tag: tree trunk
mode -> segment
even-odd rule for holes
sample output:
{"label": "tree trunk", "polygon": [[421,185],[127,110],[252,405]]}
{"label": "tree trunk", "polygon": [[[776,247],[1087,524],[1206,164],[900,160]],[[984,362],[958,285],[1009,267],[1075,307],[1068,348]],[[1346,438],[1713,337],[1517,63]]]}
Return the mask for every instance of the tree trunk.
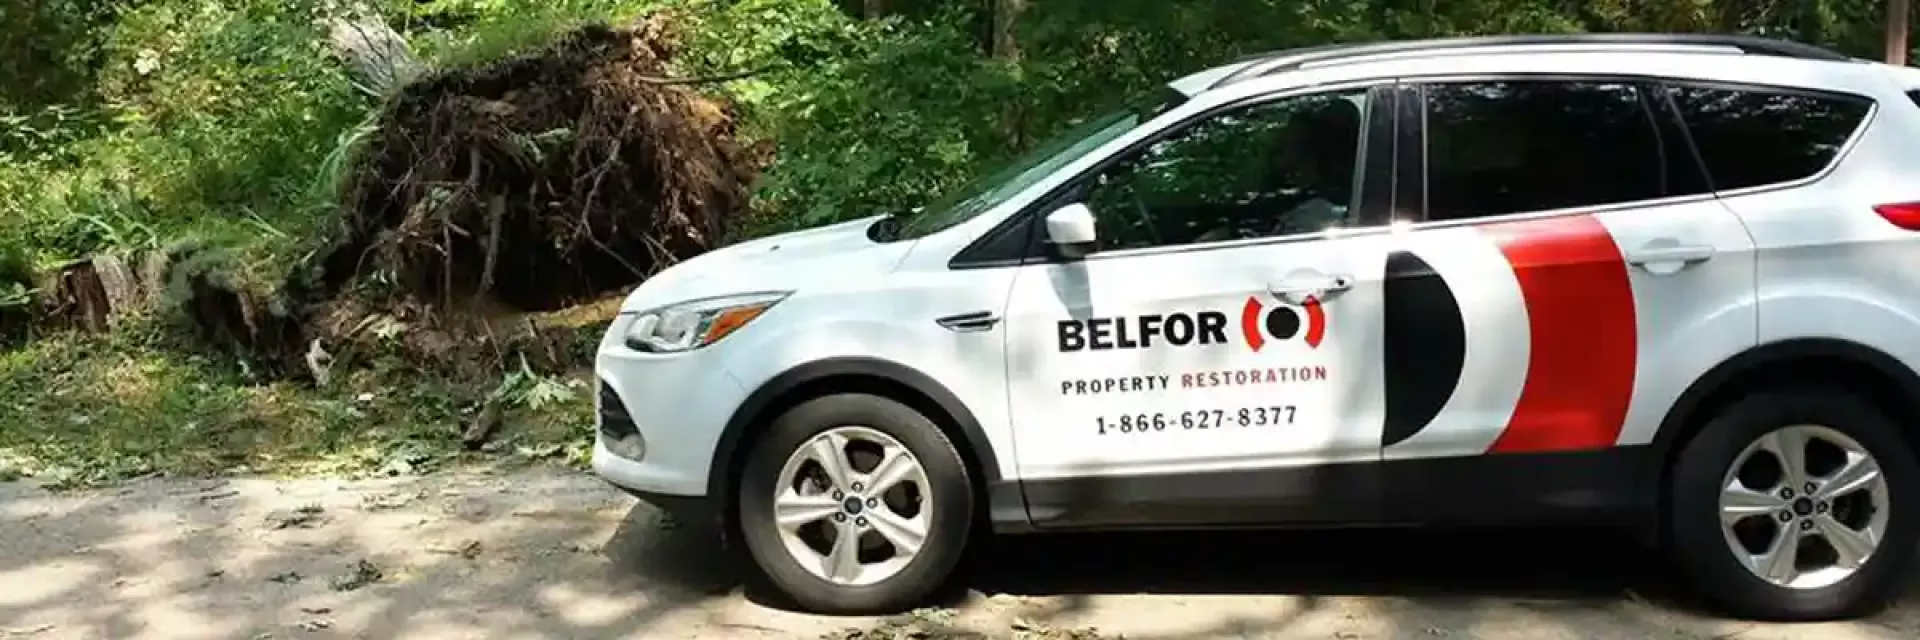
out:
{"label": "tree trunk", "polygon": [[1910,0],[1887,0],[1887,9],[1885,29],[1885,58],[1887,63],[1902,66],[1906,64],[1910,47],[1909,40],[1910,28]]}
{"label": "tree trunk", "polygon": [[1026,9],[1028,0],[992,0],[991,11],[990,55],[996,59],[1010,62],[1020,60],[1020,51],[1016,36],[1016,30],[1020,14]]}
{"label": "tree trunk", "polygon": [[863,5],[863,17],[870,20],[874,20],[883,17],[884,13],[884,0],[864,0]]}
{"label": "tree trunk", "polygon": [[[1014,67],[1017,74],[1021,54],[1016,34],[1020,16],[1026,10],[1029,0],[990,0],[990,55],[995,60]],[[1003,106],[1000,125],[1008,149],[1017,151],[1025,149],[1023,112],[1018,102],[1011,101]]]}

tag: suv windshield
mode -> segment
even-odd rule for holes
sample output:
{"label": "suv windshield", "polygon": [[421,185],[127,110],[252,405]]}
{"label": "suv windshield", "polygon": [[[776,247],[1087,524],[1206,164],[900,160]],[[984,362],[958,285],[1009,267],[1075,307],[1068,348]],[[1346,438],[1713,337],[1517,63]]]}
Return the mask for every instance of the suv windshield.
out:
{"label": "suv windshield", "polygon": [[874,240],[890,241],[922,237],[963,223],[991,209],[1072,161],[1186,100],[1186,96],[1171,88],[1111,113],[1082,123],[1007,161],[994,170],[983,172],[925,207],[911,213],[901,214],[872,228]]}

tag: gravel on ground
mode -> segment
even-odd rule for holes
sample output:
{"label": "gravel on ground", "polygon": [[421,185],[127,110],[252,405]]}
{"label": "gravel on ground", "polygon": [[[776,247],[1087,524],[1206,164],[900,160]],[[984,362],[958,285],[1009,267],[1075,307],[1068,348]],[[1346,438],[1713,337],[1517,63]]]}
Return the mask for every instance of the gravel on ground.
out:
{"label": "gravel on ground", "polygon": [[1920,638],[1920,598],[1866,620],[1808,625],[1771,625],[1716,619],[1690,600],[1657,558],[1610,533],[1581,531],[1436,532],[1415,530],[1076,535],[1006,538],[979,545],[953,592],[938,606],[891,619],[821,617],[792,612],[755,585],[704,527],[678,523],[590,477],[550,470],[506,474],[465,473],[365,481],[312,479],[148,480],[113,489],[53,493],[22,483],[0,484],[0,638],[847,638],[1197,639],[1210,638],[1416,638],[1850,640]]}

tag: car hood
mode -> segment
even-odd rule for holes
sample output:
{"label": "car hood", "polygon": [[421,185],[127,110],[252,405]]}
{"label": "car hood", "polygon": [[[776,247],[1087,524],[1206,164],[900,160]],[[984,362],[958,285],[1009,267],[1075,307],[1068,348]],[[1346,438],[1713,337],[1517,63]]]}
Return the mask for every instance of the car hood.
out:
{"label": "car hood", "polygon": [[876,243],[867,237],[867,228],[882,216],[871,217],[737,243],[694,257],[654,275],[631,293],[621,308],[625,311],[645,310],[686,300],[760,291],[792,290],[808,283],[831,282],[866,274],[881,274],[893,268],[911,247],[912,242]]}
{"label": "car hood", "polygon": [[884,216],[871,216],[865,218],[756,239],[731,245],[706,254],[702,258],[717,257],[724,260],[777,260],[781,261],[804,260],[816,256],[869,247],[876,244],[867,237],[867,228]]}

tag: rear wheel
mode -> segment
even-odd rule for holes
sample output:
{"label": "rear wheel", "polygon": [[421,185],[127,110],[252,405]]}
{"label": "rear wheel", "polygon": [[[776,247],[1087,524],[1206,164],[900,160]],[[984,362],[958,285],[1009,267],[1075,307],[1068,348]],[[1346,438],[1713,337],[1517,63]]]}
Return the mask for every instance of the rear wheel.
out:
{"label": "rear wheel", "polygon": [[740,529],[751,555],[773,585],[804,608],[821,613],[858,614],[885,613],[911,608],[944,582],[957,562],[970,532],[974,497],[962,458],[949,440],[927,417],[892,399],[862,394],[840,394],[807,401],[778,418],[749,455],[738,499]]}
{"label": "rear wheel", "polygon": [[1792,391],[1752,396],[1737,402],[1709,423],[1682,452],[1673,476],[1671,521],[1676,554],[1706,595],[1735,614],[1762,619],[1817,620],[1861,614],[1888,601],[1903,586],[1903,571],[1913,554],[1918,515],[1912,502],[1920,496],[1920,469],[1896,425],[1870,404],[1848,394],[1825,391]]}

